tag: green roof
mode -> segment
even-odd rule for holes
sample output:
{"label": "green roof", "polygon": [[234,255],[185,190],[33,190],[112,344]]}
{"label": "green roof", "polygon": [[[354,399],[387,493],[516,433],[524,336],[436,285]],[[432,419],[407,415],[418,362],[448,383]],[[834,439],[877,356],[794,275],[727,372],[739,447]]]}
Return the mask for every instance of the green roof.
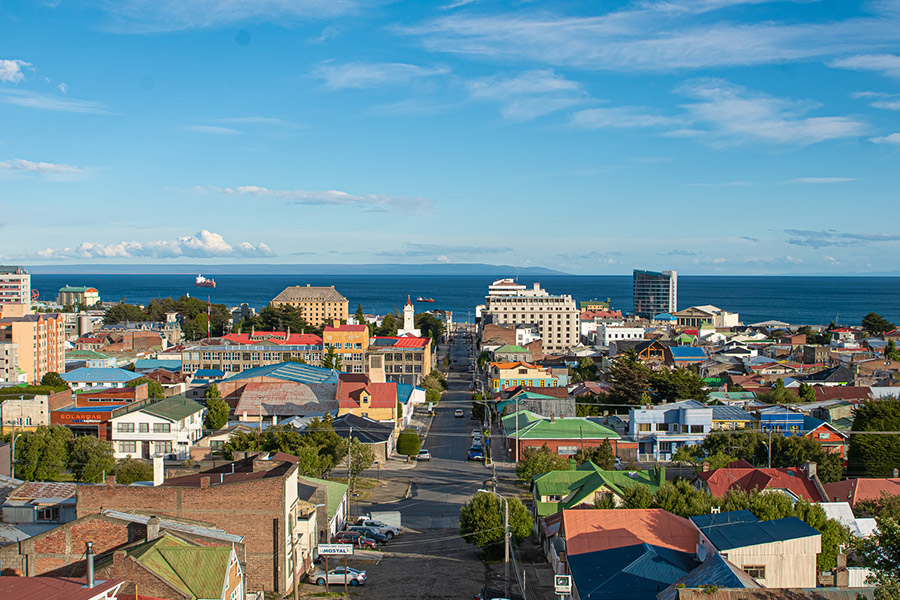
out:
{"label": "green roof", "polygon": [[506,344],[494,350],[494,354],[501,353],[529,353],[529,351],[521,346],[517,345],[510,344]]}
{"label": "green roof", "polygon": [[[518,411],[520,412],[503,418],[503,424],[508,437],[523,439],[569,439],[573,440],[584,439],[620,439],[619,435],[609,428],[584,418],[565,418],[551,419],[537,415],[528,411]],[[516,416],[526,412],[525,419],[519,418],[518,432],[516,428]]]}
{"label": "green roof", "polygon": [[88,291],[88,289],[94,289],[89,287],[79,286],[65,286],[58,291],[61,293],[84,293]]}
{"label": "green roof", "polygon": [[139,546],[128,553],[132,558],[179,590],[195,599],[206,599],[221,598],[232,550],[230,547],[215,547],[193,546],[178,538],[165,533],[162,537]]}
{"label": "green roof", "polygon": [[203,405],[195,401],[182,396],[173,396],[144,407],[140,410],[149,414],[173,421],[179,421],[191,415],[204,409]]}
{"label": "green roof", "polygon": [[575,469],[564,471],[553,471],[533,477],[533,486],[538,498],[545,496],[561,496],[562,500],[558,502],[537,501],[538,516],[546,516],[554,514],[566,508],[573,508],[584,502],[591,502],[595,492],[602,490],[610,492],[621,498],[625,490],[639,484],[647,485],[654,495],[665,480],[665,468],[648,471],[633,471],[603,470],[589,460]]}
{"label": "green roof", "polygon": [[321,479],[305,476],[300,476],[299,479],[305,481],[318,485],[326,486],[328,518],[330,519],[334,517],[348,489],[348,485],[340,482]]}
{"label": "green roof", "polygon": [[85,359],[103,359],[110,358],[110,355],[92,350],[71,350],[65,352],[65,358],[68,359],[78,358]]}

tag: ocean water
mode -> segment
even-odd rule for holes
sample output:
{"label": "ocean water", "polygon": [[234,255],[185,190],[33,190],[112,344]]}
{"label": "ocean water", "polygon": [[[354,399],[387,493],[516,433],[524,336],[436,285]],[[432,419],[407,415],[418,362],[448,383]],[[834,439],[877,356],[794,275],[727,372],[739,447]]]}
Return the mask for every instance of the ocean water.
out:
{"label": "ocean water", "polygon": [[[487,288],[494,278],[483,276],[308,275],[215,275],[216,289],[194,287],[194,275],[76,275],[32,274],[32,288],[39,290],[41,299],[55,298],[58,289],[67,285],[96,287],[104,301],[124,300],[130,303],[146,303],[153,298],[187,294],[233,307],[245,302],[259,310],[286,287],[293,285],[333,286],[349,300],[351,313],[360,303],[366,313],[383,314],[394,309],[402,309],[408,296],[435,298],[435,303],[416,303],[417,312],[433,308],[453,311],[454,321],[461,322],[474,320],[474,306],[483,303]],[[745,324],[776,318],[794,324],[826,324],[831,320],[848,325],[859,324],[865,314],[875,311],[894,323],[900,323],[900,277],[794,277],[772,276],[679,276],[678,307],[683,308],[693,305],[710,304],[739,314]],[[536,281],[552,294],[570,294],[578,301],[610,298],[614,308],[630,310],[632,305],[632,276],[543,276],[538,279],[523,277],[518,281],[529,286]]]}

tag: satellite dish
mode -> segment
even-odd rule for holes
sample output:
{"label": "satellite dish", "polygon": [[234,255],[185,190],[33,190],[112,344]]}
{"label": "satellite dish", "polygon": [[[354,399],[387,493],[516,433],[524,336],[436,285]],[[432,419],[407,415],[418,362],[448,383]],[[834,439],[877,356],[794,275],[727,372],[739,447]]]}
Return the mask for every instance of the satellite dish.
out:
{"label": "satellite dish", "polygon": [[36,289],[32,289],[31,292],[31,297],[32,301],[36,301],[39,297],[39,291]]}

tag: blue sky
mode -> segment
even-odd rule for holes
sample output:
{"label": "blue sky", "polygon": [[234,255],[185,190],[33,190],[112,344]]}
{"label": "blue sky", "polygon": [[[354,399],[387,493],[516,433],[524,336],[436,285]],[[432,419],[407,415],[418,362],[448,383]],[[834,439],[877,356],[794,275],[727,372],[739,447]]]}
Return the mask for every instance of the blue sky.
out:
{"label": "blue sky", "polygon": [[0,4],[0,261],[17,264],[240,262],[303,263],[479,262],[552,267],[576,274],[624,274],[633,268],[676,269],[683,274],[835,274],[898,271],[900,141],[900,0],[851,1],[677,0],[550,2],[319,0],[52,0]]}

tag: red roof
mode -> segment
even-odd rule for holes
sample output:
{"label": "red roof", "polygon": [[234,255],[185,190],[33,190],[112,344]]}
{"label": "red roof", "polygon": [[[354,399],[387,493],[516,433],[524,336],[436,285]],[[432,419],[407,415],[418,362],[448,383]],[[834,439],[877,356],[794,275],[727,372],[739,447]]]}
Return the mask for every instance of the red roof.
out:
{"label": "red roof", "polygon": [[568,555],[575,555],[584,553],[630,546],[642,543],[659,546],[693,554],[696,550],[698,539],[698,532],[688,519],[670,513],[662,509],[568,509],[563,511],[563,527]]}
{"label": "red roof", "polygon": [[410,336],[395,337],[389,336],[380,336],[373,339],[378,340],[392,340],[396,343],[393,344],[394,347],[406,347],[411,348],[428,346],[431,340],[429,338]]}
{"label": "red roof", "polygon": [[364,391],[369,394],[369,408],[394,408],[398,400],[396,383],[392,382],[382,383],[373,383],[369,381],[367,376],[363,375],[365,381],[358,375],[348,377],[340,374],[337,392],[337,396],[341,408],[361,408],[361,397]]}
{"label": "red roof", "polygon": [[870,501],[879,500],[883,494],[896,495],[900,494],[900,478],[860,478],[825,484],[824,487],[828,497],[826,501],[847,502],[854,506],[860,501]]}
{"label": "red roof", "polygon": [[815,402],[839,399],[851,401],[854,400],[865,400],[869,398],[871,391],[869,387],[861,386],[814,386],[813,388],[815,395]]}
{"label": "red roof", "polygon": [[325,332],[359,332],[359,333],[367,331],[367,325],[360,325],[344,324],[336,327],[334,326],[326,325],[323,330]]}
{"label": "red roof", "polygon": [[18,600],[90,600],[106,598],[108,592],[115,590],[125,581],[121,579],[96,580],[93,588],[87,588],[85,578],[43,577],[25,577],[5,576],[0,578],[0,598],[14,598]]}
{"label": "red roof", "polygon": [[746,468],[743,461],[739,467],[737,463],[732,463],[727,467],[699,473],[697,477],[704,481],[713,495],[719,497],[724,496],[729,490],[738,489],[747,492],[769,490],[787,490],[799,498],[803,498],[811,502],[821,502],[826,500],[812,479],[808,477],[805,471],[798,467],[782,468]]}
{"label": "red roof", "polygon": [[320,345],[322,341],[321,337],[313,334],[292,333],[288,335],[286,332],[272,331],[259,331],[252,333],[228,333],[221,338],[242,345],[250,345],[263,342],[276,345]]}

